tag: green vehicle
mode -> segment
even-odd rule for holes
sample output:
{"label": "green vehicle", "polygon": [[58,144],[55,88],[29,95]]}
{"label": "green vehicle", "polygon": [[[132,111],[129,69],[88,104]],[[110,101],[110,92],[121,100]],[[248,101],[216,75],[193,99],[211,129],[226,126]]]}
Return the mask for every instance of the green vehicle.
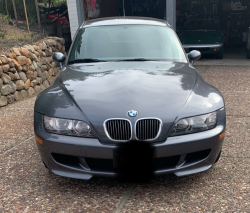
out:
{"label": "green vehicle", "polygon": [[185,23],[183,32],[179,35],[181,41],[186,52],[187,53],[191,52],[193,50],[197,50],[201,52],[203,54],[208,54],[213,55],[218,59],[222,59],[223,57],[224,43],[224,37],[222,32],[220,29],[220,25],[218,20],[210,19],[198,19],[196,20],[192,20]]}

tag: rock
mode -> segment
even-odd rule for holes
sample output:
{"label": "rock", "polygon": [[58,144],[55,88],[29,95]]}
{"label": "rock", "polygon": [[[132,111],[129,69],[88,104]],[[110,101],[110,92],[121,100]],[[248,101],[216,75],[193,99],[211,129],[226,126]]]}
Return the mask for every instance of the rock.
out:
{"label": "rock", "polygon": [[1,89],[1,94],[6,96],[7,95],[11,94],[11,93],[15,92],[9,84],[5,85],[3,85]]}
{"label": "rock", "polygon": [[18,101],[18,100],[22,100],[23,98],[21,94],[21,92],[17,91],[13,94],[15,100]]}
{"label": "rock", "polygon": [[0,78],[2,76],[3,72],[3,68],[4,67],[0,66]]}
{"label": "rock", "polygon": [[9,72],[8,75],[11,79],[13,81],[20,79],[20,78],[17,72],[15,73]]}
{"label": "rock", "polygon": [[4,53],[3,56],[4,54],[7,58],[12,59],[13,59],[12,55],[8,53]]}
{"label": "rock", "polygon": [[7,75],[4,73],[3,73],[1,78],[5,84],[9,84],[11,80],[11,78]]}
{"label": "rock", "polygon": [[25,90],[21,90],[20,93],[23,98],[26,98],[28,95],[27,91]]}
{"label": "rock", "polygon": [[59,70],[59,68],[54,68],[54,76],[56,76],[58,74]]}
{"label": "rock", "polygon": [[27,78],[24,72],[19,72],[20,79],[24,82],[28,81],[27,80]]}
{"label": "rock", "polygon": [[36,80],[32,80],[34,81],[31,81],[30,85],[32,86],[30,87],[34,87],[38,84]]}
{"label": "rock", "polygon": [[38,66],[36,70],[37,72],[37,76],[41,77],[41,75],[42,73],[40,68]]}
{"label": "rock", "polygon": [[46,58],[42,58],[41,61],[43,65],[48,65],[49,63],[48,59]]}
{"label": "rock", "polygon": [[32,47],[34,46],[28,45],[24,45],[23,47],[30,51],[30,52],[34,53],[35,51],[36,50]]}
{"label": "rock", "polygon": [[50,85],[54,82],[54,77],[50,76],[49,77],[47,80],[49,81]]}
{"label": "rock", "polygon": [[43,83],[43,84],[45,87],[46,88],[50,87],[49,86],[49,83],[46,79]]}
{"label": "rock", "polygon": [[2,65],[2,61],[0,59],[0,65]]}
{"label": "rock", "polygon": [[28,96],[33,96],[31,95],[35,94],[35,92],[33,88],[31,86],[27,91]]}
{"label": "rock", "polygon": [[21,54],[18,48],[12,48],[12,51],[17,55],[15,56],[20,56]]}
{"label": "rock", "polygon": [[15,66],[15,67],[19,67],[20,65],[15,59],[11,60],[14,62]]}
{"label": "rock", "polygon": [[37,78],[38,74],[35,70],[34,73],[34,79]]}
{"label": "rock", "polygon": [[15,53],[11,53],[9,54],[13,57],[11,58],[16,58],[17,55]]}
{"label": "rock", "polygon": [[40,85],[41,89],[41,90],[45,90],[47,88],[42,84]]}
{"label": "rock", "polygon": [[39,46],[35,45],[33,45],[34,50],[36,51],[40,49]]}
{"label": "rock", "polygon": [[33,64],[29,66],[29,70],[34,71],[36,70],[34,66],[33,65]]}
{"label": "rock", "polygon": [[46,55],[44,51],[42,57],[46,57]]}
{"label": "rock", "polygon": [[32,64],[36,70],[38,67],[37,62],[33,61]]}
{"label": "rock", "polygon": [[44,73],[46,74],[46,78],[48,81],[49,75],[49,74],[46,70]]}
{"label": "rock", "polygon": [[41,77],[43,81],[46,80],[46,74],[47,73],[43,72],[41,73]]}
{"label": "rock", "polygon": [[3,71],[6,72],[8,72],[10,67],[9,64],[6,64],[1,67],[3,67]]}
{"label": "rock", "polygon": [[20,90],[18,91],[25,89],[25,85],[23,81],[21,80],[17,80],[16,83],[17,90]]}
{"label": "rock", "polygon": [[38,57],[40,56],[39,51],[38,53],[36,50],[34,54]]}
{"label": "rock", "polygon": [[34,71],[29,70],[29,71],[26,72],[26,77],[31,80],[35,79],[34,78]]}
{"label": "rock", "polygon": [[29,66],[28,65],[24,65],[22,68],[22,71],[27,72],[29,70]]}
{"label": "rock", "polygon": [[17,88],[15,83],[11,81],[10,81],[9,85],[12,87],[13,91],[14,92],[15,92]]}
{"label": "rock", "polygon": [[5,96],[1,96],[0,99],[0,107],[6,106],[8,104],[7,99],[7,97]]}
{"label": "rock", "polygon": [[9,72],[16,73],[18,71],[13,67],[9,69]]}
{"label": "rock", "polygon": [[48,62],[51,63],[54,61],[52,57],[51,55],[51,57],[47,57]]}
{"label": "rock", "polygon": [[27,79],[25,83],[25,86],[24,84],[26,91],[30,86],[30,79]]}
{"label": "rock", "polygon": [[42,65],[41,68],[42,73],[43,72],[48,70],[48,67],[46,65]]}
{"label": "rock", "polygon": [[52,67],[51,70],[50,68],[48,72],[50,76],[53,76],[54,71]]}
{"label": "rock", "polygon": [[3,85],[3,81],[4,80],[0,79],[0,92],[1,90],[1,89]]}
{"label": "rock", "polygon": [[40,42],[42,43],[38,43],[40,44],[38,45],[41,50],[46,50],[47,47],[45,43],[44,42]]}
{"label": "rock", "polygon": [[40,57],[43,57],[43,51],[41,50],[36,51],[39,53]]}
{"label": "rock", "polygon": [[27,51],[29,50],[23,47],[21,47],[20,52],[23,56],[29,57],[30,53],[31,52]]}
{"label": "rock", "polygon": [[5,55],[1,55],[0,58],[0,59],[2,63],[2,64],[6,64],[10,62],[9,61],[8,59]]}
{"label": "rock", "polygon": [[55,62],[54,61],[51,63],[51,67],[54,68],[55,66]]}
{"label": "rock", "polygon": [[64,45],[65,43],[65,39],[63,38],[56,38],[58,42],[60,42],[61,45]]}
{"label": "rock", "polygon": [[15,67],[15,64],[12,58],[9,62],[9,66],[11,67]]}
{"label": "rock", "polygon": [[23,68],[24,67],[21,66],[17,67],[17,71],[19,71],[19,72],[23,70]]}
{"label": "rock", "polygon": [[36,55],[32,53],[30,53],[30,59],[36,62],[38,61],[38,59]]}
{"label": "rock", "polygon": [[52,40],[49,41],[49,46],[52,47],[57,45],[56,41]]}
{"label": "rock", "polygon": [[9,95],[8,94],[7,99],[8,104],[13,104],[11,103],[15,102],[15,100],[14,95]]}
{"label": "rock", "polygon": [[30,65],[32,64],[32,62],[30,58],[27,58],[28,62],[27,64]]}
{"label": "rock", "polygon": [[45,53],[47,57],[51,57],[53,54],[51,51],[47,50],[45,50]]}
{"label": "rock", "polygon": [[36,85],[34,89],[36,93],[37,92],[41,92],[41,87],[38,85]]}
{"label": "rock", "polygon": [[24,56],[17,56],[17,62],[21,65],[27,65],[29,61],[27,60],[29,59]]}
{"label": "rock", "polygon": [[43,81],[41,77],[37,77],[36,80],[37,84],[42,84]]}

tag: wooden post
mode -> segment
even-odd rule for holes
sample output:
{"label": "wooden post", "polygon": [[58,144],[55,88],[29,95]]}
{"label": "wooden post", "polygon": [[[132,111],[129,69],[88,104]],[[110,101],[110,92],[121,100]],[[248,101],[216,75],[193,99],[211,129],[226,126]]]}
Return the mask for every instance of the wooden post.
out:
{"label": "wooden post", "polygon": [[29,36],[31,37],[30,32],[28,19],[27,15],[26,6],[25,0],[23,0],[24,9],[26,20],[27,27]]}
{"label": "wooden post", "polygon": [[12,1],[14,12],[16,22],[16,26],[18,26],[18,18],[16,10],[15,1],[16,0],[12,0]]}
{"label": "wooden post", "polygon": [[7,0],[5,0],[6,11],[6,15],[8,15],[9,16],[7,4]]}
{"label": "wooden post", "polygon": [[37,16],[39,29],[41,32],[41,27],[40,14],[37,0],[35,0],[36,8]]}

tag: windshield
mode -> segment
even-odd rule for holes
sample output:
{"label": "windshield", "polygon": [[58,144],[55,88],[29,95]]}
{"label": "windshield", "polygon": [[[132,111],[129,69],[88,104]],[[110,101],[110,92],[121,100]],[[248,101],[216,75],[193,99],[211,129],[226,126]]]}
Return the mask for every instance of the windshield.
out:
{"label": "windshield", "polygon": [[195,20],[189,21],[185,23],[185,29],[188,30],[201,30],[199,29],[218,30],[220,27],[220,25],[218,20],[212,20],[214,19],[209,20],[205,20],[201,19],[199,20]]}
{"label": "windshield", "polygon": [[108,61],[123,61],[121,60],[134,61],[161,60],[166,61],[187,62],[185,55],[180,43],[172,29],[166,27],[139,25],[121,25],[117,26],[111,26],[93,27],[80,29],[71,50],[68,62],[69,64],[76,63]]}

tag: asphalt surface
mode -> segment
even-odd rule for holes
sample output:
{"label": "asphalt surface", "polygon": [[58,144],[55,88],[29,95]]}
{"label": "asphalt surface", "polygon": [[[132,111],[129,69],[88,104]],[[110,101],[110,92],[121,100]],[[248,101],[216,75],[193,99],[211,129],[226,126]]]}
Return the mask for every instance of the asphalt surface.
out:
{"label": "asphalt surface", "polygon": [[184,212],[250,212],[250,134],[249,106],[250,102],[250,67],[238,66],[198,66],[196,67],[207,82],[217,87],[223,94],[226,102],[227,118],[227,132],[220,161],[209,171],[194,175],[178,178],[173,175],[158,177],[148,182],[131,182],[105,178],[95,178],[87,181],[59,177],[50,173],[44,168],[39,155],[33,133],[33,109],[35,96],[0,109],[0,212]]}

